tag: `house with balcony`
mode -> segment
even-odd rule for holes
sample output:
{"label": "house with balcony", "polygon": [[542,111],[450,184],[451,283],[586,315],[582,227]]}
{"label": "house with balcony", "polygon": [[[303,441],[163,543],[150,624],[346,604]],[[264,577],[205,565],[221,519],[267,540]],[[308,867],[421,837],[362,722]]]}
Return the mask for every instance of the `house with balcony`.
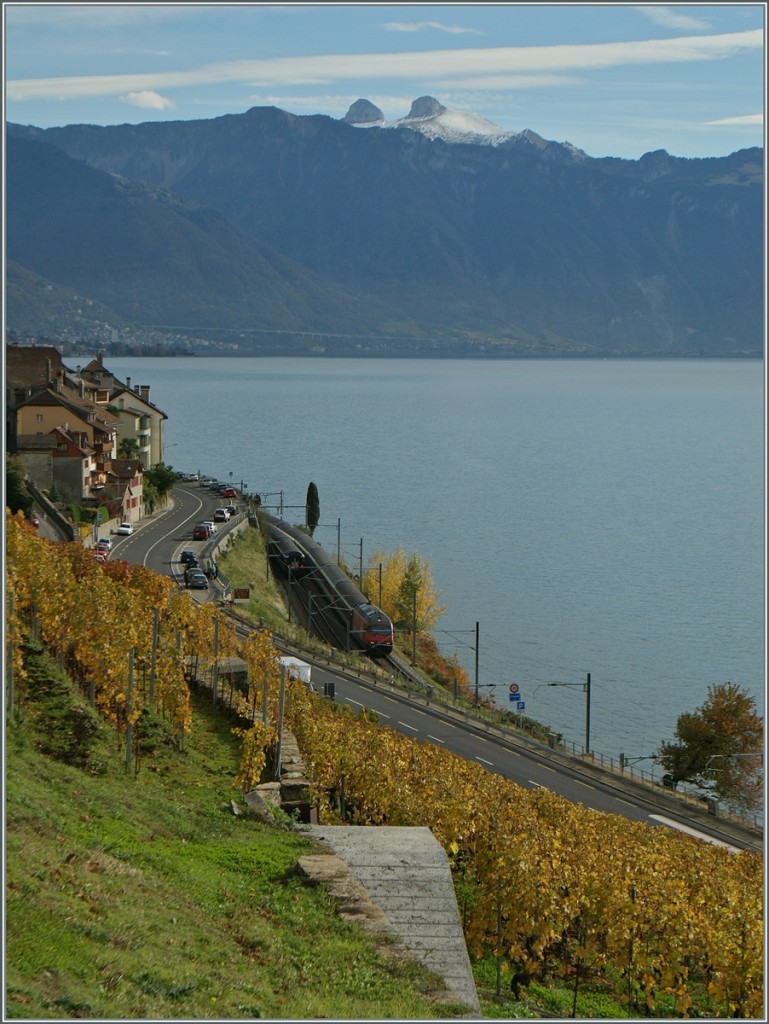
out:
{"label": "house with balcony", "polygon": [[[40,487],[50,490],[51,480],[60,494],[69,493],[73,502],[98,497],[98,493],[106,484],[112,460],[117,454],[117,427],[119,420],[105,407],[98,406],[84,395],[84,388],[73,389],[69,386],[64,375],[59,375],[50,385],[37,389],[29,386],[15,407],[14,448],[27,468],[28,475]],[[40,478],[40,464],[30,460],[30,438],[41,438],[47,435],[54,437],[51,453],[50,480]],[[67,459],[83,462],[83,492],[76,498],[73,491],[78,474]]]}
{"label": "house with balcony", "polygon": [[103,357],[100,353],[96,358],[78,371],[82,379],[98,389],[101,396],[107,395],[107,403],[111,412],[119,418],[118,431],[118,447],[123,440],[132,439],[137,442],[136,457],[140,458],[145,470],[154,468],[158,463],[164,462],[164,425],[167,415],[150,401],[150,385],[133,385],[129,376],[124,383],[103,366]]}
{"label": "house with balcony", "polygon": [[143,467],[141,459],[116,459],[112,461],[110,489],[116,496],[120,503],[120,509],[118,515],[121,521],[136,523],[144,516],[143,473]]}

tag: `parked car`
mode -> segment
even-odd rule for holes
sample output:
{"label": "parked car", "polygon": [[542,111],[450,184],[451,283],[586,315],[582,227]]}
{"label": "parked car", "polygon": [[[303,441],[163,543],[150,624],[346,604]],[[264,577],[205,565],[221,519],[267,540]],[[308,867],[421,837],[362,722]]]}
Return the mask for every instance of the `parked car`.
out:
{"label": "parked car", "polygon": [[93,549],[94,554],[102,554],[108,558],[110,554],[110,549],[105,546],[101,544],[97,544]]}
{"label": "parked car", "polygon": [[214,522],[227,522],[229,519],[229,515],[224,508],[217,508],[214,512],[213,516]]}
{"label": "parked car", "polygon": [[187,582],[187,587],[190,589],[209,589],[209,584],[205,574],[199,571],[197,571],[190,576]]}
{"label": "parked car", "polygon": [[133,525],[129,522],[122,522],[118,527],[116,531],[117,535],[131,535],[133,532]]}
{"label": "parked car", "polygon": [[208,540],[211,534],[207,524],[202,523],[196,525],[193,529],[192,540]]}
{"label": "parked car", "polygon": [[213,482],[212,478],[204,477],[199,481],[201,487],[209,488]]}
{"label": "parked car", "polygon": [[228,486],[222,492],[223,497],[233,498],[237,496],[237,492],[235,488]]}
{"label": "parked car", "polygon": [[195,553],[190,549],[183,549],[180,556],[180,561],[185,564],[191,563],[196,560]]}
{"label": "parked car", "polygon": [[225,510],[229,513],[230,517],[237,515],[238,510],[234,504],[229,504],[231,505],[225,506]]}
{"label": "parked car", "polygon": [[204,521],[203,524],[208,527],[211,535],[215,534],[218,530],[214,521]]}
{"label": "parked car", "polygon": [[107,549],[107,550],[111,550],[112,545],[112,541],[108,538],[99,538],[96,543],[96,547],[103,547]]}
{"label": "parked car", "polygon": [[109,553],[103,550],[93,549],[93,554],[95,559],[97,563],[103,564],[107,562],[109,558]]}

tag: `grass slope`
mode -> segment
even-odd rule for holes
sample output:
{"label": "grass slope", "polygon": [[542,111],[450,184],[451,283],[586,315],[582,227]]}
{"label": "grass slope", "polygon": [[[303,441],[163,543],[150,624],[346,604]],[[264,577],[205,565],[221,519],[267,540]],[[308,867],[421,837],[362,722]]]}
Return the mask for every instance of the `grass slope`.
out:
{"label": "grass slope", "polygon": [[128,774],[112,728],[97,720],[61,671],[39,650],[29,651],[30,678],[6,734],[6,1018],[215,1018],[424,1018],[453,1015],[458,1007],[436,1000],[438,982],[415,964],[382,955],[373,937],[338,918],[325,890],[304,885],[293,867],[312,844],[291,828],[233,816],[230,807],[239,752],[229,721],[211,712],[207,698],[194,696],[194,731],[180,754],[170,742],[162,722],[146,720],[140,728],[139,772]]}

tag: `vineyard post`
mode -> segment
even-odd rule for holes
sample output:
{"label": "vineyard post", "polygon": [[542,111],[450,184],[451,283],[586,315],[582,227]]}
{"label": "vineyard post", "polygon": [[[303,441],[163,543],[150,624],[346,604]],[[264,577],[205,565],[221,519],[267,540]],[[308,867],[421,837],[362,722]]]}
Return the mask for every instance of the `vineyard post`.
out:
{"label": "vineyard post", "polygon": [[14,662],[15,640],[14,617],[14,594],[12,590],[9,594],[9,614],[11,634],[11,639],[8,676],[7,705],[7,711],[9,718],[12,718],[14,701]]}
{"label": "vineyard post", "polygon": [[158,642],[159,618],[159,610],[156,606],[153,610],[153,632],[151,654],[150,685],[149,688],[149,699],[151,703],[154,698],[154,688],[156,672],[156,658]]}
{"label": "vineyard post", "polygon": [[135,648],[132,647],[129,651],[128,660],[128,677],[126,707],[126,737],[125,766],[126,772],[129,772],[131,767],[131,756],[133,741],[133,732],[131,720],[132,706],[132,698],[134,663]]}
{"label": "vineyard post", "polygon": [[267,726],[268,720],[268,672],[265,668],[262,689],[262,716],[263,724]]}
{"label": "vineyard post", "polygon": [[277,742],[277,747],[274,777],[278,780],[280,779],[281,769],[283,730],[286,672],[286,667],[283,663],[281,670],[279,706]]}
{"label": "vineyard post", "polygon": [[214,663],[212,673],[212,699],[213,707],[216,708],[217,700],[218,670],[218,650],[219,646],[218,641],[218,629],[219,621],[216,617],[214,620]]}
{"label": "vineyard post", "polygon": [[500,877],[497,882],[497,944],[496,967],[496,993],[497,997],[501,997],[501,978],[502,956],[501,948],[502,942],[502,922],[501,901],[502,881]]}

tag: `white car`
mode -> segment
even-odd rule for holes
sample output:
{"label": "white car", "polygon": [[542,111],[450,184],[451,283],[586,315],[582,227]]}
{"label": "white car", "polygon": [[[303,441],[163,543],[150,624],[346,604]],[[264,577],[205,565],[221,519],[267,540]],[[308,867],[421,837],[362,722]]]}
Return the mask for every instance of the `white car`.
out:
{"label": "white car", "polygon": [[133,525],[129,522],[122,522],[118,527],[116,531],[117,535],[131,535],[133,532]]}
{"label": "white car", "polygon": [[211,534],[215,534],[217,531],[217,527],[215,521],[203,521],[203,525],[207,526],[210,530]]}

